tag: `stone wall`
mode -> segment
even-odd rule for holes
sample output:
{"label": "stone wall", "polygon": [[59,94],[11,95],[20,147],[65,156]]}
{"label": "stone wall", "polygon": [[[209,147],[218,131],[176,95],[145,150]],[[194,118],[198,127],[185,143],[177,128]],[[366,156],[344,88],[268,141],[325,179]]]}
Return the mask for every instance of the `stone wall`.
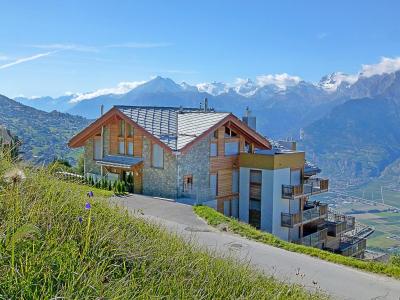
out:
{"label": "stone wall", "polygon": [[110,154],[110,127],[109,125],[104,127],[104,131],[103,146],[103,151],[104,155],[106,155]]}
{"label": "stone wall", "polygon": [[151,142],[148,138],[144,137],[143,142],[143,194],[146,195],[161,197],[175,199],[177,196],[177,168],[176,159],[175,155],[169,152],[164,150],[164,168],[156,168],[152,167],[151,160]]}
{"label": "stone wall", "polygon": [[[201,202],[213,199],[210,193],[209,184],[210,149],[209,144],[209,138],[206,138],[192,146],[187,153],[178,156],[178,170],[179,176],[178,180],[179,184],[179,197],[189,197]],[[192,191],[189,193],[183,193],[183,179],[185,175],[193,175],[193,182]]]}
{"label": "stone wall", "polygon": [[93,138],[91,138],[86,141],[84,148],[84,153],[85,171],[86,173],[90,173],[100,175],[101,171],[100,166],[96,165],[96,163],[93,159],[94,149]]}

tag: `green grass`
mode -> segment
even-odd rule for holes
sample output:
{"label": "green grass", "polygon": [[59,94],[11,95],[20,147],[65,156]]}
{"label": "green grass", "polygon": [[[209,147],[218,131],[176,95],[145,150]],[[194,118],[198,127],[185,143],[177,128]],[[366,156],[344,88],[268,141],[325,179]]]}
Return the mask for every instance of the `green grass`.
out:
{"label": "green grass", "polygon": [[344,265],[371,272],[375,273],[382,274],[396,278],[400,278],[400,266],[376,262],[368,262],[349,257],[346,257],[319,249],[291,243],[284,241],[269,233],[260,231],[249,225],[232,218],[227,217],[213,209],[206,206],[195,206],[194,210],[197,215],[205,219],[210,225],[215,226],[223,224],[227,226],[231,232],[238,234],[247,238],[280,248],[290,251],[305,254],[335,263]]}
{"label": "green grass", "polygon": [[12,166],[0,159],[0,299],[52,299],[56,298],[77,299],[255,299],[324,299],[324,295],[309,292],[298,286],[288,285],[254,271],[248,266],[237,263],[230,259],[216,258],[215,254],[202,251],[155,225],[151,224],[116,207],[111,207],[103,197],[110,196],[106,191],[94,190],[95,197],[90,199],[91,209],[85,209],[85,204],[88,200],[86,193],[90,188],[54,179],[45,169],[36,170],[30,169],[26,170],[26,179],[19,183],[11,184],[2,180],[4,172]]}

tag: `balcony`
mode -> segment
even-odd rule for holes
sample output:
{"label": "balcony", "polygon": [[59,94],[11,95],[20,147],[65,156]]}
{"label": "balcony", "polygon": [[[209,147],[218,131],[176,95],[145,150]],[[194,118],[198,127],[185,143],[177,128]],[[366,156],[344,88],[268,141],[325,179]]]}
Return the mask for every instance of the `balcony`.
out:
{"label": "balcony", "polygon": [[328,209],[328,205],[324,203],[313,204],[308,201],[302,212],[294,213],[281,213],[281,226],[286,227],[292,228],[297,225],[304,224],[314,221],[318,219],[327,217]]}
{"label": "balcony", "polygon": [[338,212],[331,210],[329,210],[327,221],[326,220],[326,225],[328,229],[328,235],[334,237],[335,237],[341,234],[355,229],[355,217],[351,216],[348,216]]}
{"label": "balcony", "polygon": [[318,230],[315,232],[307,235],[293,242],[295,242],[295,243],[304,245],[305,246],[322,248],[322,243],[325,243],[327,239],[327,234],[328,230],[327,228],[323,228],[323,229]]}
{"label": "balcony", "polygon": [[322,193],[328,191],[329,184],[329,180],[327,179],[316,178],[312,178],[307,180],[303,184],[294,186],[292,185],[282,185],[282,198],[287,199],[294,199],[298,197],[304,196],[308,196]]}
{"label": "balcony", "polygon": [[335,250],[335,252],[340,254],[344,256],[359,256],[364,252],[366,248],[367,240],[364,238],[359,238],[353,237],[355,238],[349,238],[342,240],[341,240],[339,249]]}

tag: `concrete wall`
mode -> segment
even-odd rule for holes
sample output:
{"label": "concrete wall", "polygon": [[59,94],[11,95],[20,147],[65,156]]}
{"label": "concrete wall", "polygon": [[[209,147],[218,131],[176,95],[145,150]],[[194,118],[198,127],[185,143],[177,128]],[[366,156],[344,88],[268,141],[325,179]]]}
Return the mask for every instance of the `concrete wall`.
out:
{"label": "concrete wall", "polygon": [[281,212],[289,213],[289,202],[290,200],[286,199],[282,199],[282,184],[290,184],[290,168],[284,169],[278,169],[268,172],[273,172],[273,200],[274,204],[272,221],[273,223],[272,233],[282,239],[288,240],[289,236],[289,229],[281,226]]}
{"label": "concrete wall", "polygon": [[[284,212],[289,213],[289,201],[291,200],[282,199],[282,184],[290,184],[290,169],[264,170],[262,172],[261,199],[261,220],[260,229],[272,233],[282,239],[288,240],[290,235],[295,236],[298,234],[298,228],[289,233],[289,229],[281,226],[281,213]],[[250,168],[246,168],[240,167],[240,185],[239,208],[239,219],[245,222],[249,222],[249,182]]]}
{"label": "concrete wall", "polygon": [[175,199],[177,196],[177,160],[174,154],[164,150],[164,168],[156,168],[152,167],[151,160],[151,142],[148,138],[144,137],[143,142],[143,194],[146,195],[161,197]]}
{"label": "concrete wall", "polygon": [[250,169],[246,168],[240,168],[240,173],[239,178],[240,176],[239,189],[239,220],[240,220],[247,223],[249,222],[249,196],[250,190],[249,192]]}
{"label": "concrete wall", "polygon": [[273,187],[274,175],[273,171],[267,170],[263,170],[262,172],[261,201],[261,224],[260,229],[265,231],[272,232],[273,230],[273,217],[274,203]]}

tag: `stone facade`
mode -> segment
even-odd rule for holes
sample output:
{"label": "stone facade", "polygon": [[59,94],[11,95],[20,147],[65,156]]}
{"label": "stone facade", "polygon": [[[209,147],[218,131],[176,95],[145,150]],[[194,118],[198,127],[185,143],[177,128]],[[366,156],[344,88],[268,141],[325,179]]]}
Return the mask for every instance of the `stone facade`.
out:
{"label": "stone facade", "polygon": [[176,158],[174,154],[164,150],[164,168],[156,168],[152,167],[151,158],[151,142],[148,138],[144,137],[143,142],[143,194],[153,196],[176,199],[178,193],[177,184],[177,167]]}
{"label": "stone facade", "polygon": [[99,165],[97,165],[93,158],[94,156],[94,144],[93,137],[86,141],[84,148],[84,155],[85,171],[86,175],[88,173],[100,175],[101,173],[101,169]]}
{"label": "stone facade", "polygon": [[[151,141],[144,136],[143,141],[143,194],[148,195],[174,199],[182,197],[195,199],[201,202],[211,199],[209,188],[209,165],[210,161],[209,154],[209,137],[202,140],[189,149],[187,153],[177,155],[168,151],[164,151],[164,168],[153,168],[151,158]],[[85,145],[85,169],[87,173],[101,175],[101,168],[96,163],[93,158],[94,146],[93,138],[89,138]],[[103,150],[105,156],[110,153],[110,128],[105,126],[104,131]],[[192,191],[188,193],[183,193],[183,179],[185,175],[193,175],[193,184]]]}
{"label": "stone facade", "polygon": [[[208,137],[195,144],[194,146],[190,148],[188,152],[182,155],[178,156],[178,174],[179,192],[178,197],[187,197],[192,198],[201,202],[212,199],[209,187],[209,176],[210,154],[209,137]],[[193,180],[192,191],[188,193],[183,193],[183,179],[185,175],[193,175]]]}

